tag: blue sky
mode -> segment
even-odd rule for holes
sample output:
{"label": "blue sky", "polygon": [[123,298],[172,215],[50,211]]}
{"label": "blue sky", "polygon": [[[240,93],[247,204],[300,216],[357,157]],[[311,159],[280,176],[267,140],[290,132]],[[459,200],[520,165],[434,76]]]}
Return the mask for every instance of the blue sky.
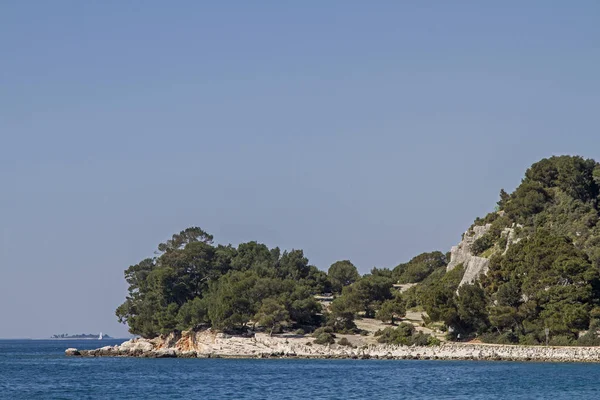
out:
{"label": "blue sky", "polygon": [[528,165],[552,154],[576,154],[600,160],[598,123],[600,104],[600,5],[595,1],[532,1],[524,2],[436,1],[168,2],[150,1],[11,1],[0,2],[0,183],[0,337],[47,337],[55,333],[106,332],[120,337],[127,332],[113,314],[127,293],[122,270],[152,254],[158,243],[189,226],[199,226],[213,234],[220,244],[255,240],[286,249],[301,248],[313,263],[324,270],[337,259],[351,259],[364,274],[374,266],[392,267],[424,251],[448,250],[475,218],[493,210],[500,188],[515,189]]}

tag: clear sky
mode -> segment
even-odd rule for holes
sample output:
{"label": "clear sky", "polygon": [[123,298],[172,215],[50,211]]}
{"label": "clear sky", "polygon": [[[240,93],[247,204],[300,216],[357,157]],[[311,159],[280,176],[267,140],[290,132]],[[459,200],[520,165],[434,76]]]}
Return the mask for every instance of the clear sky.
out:
{"label": "clear sky", "polygon": [[600,160],[600,3],[596,1],[263,1],[34,1],[4,0],[0,10],[0,337],[47,337],[55,333],[103,332],[124,337],[127,329],[115,321],[114,310],[126,297],[123,269],[153,254],[157,244],[188,226],[201,226],[223,244],[254,240],[285,249],[300,248],[322,270],[338,259],[351,259],[363,274],[373,267],[392,267],[424,251],[449,250],[475,218],[493,209],[501,187],[512,191],[531,162],[555,154],[576,154]]}

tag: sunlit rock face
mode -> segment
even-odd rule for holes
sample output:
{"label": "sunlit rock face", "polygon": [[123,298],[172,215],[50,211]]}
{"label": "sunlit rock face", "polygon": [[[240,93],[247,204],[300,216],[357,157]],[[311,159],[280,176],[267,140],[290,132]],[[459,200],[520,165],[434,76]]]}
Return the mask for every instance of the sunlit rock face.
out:
{"label": "sunlit rock face", "polygon": [[463,235],[463,238],[457,246],[453,246],[451,250],[451,258],[446,271],[450,271],[459,265],[464,264],[465,272],[459,286],[464,284],[471,283],[477,279],[479,275],[487,273],[489,266],[489,259],[473,255],[471,248],[474,242],[488,232],[491,227],[491,223],[484,226],[474,226]]}

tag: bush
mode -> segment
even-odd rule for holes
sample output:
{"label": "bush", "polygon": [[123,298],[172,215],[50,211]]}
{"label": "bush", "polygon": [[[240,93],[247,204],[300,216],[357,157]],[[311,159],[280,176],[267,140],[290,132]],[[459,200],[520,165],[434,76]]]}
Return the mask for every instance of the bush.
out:
{"label": "bush", "polygon": [[441,341],[436,337],[435,336],[427,335],[429,336],[427,344],[429,346],[437,346],[441,345]]}
{"label": "bush", "polygon": [[519,338],[515,333],[511,332],[505,332],[499,336],[497,342],[495,343],[502,344],[515,344],[519,342]]}
{"label": "bush", "polygon": [[389,327],[382,330],[378,330],[375,334],[379,343],[406,345],[415,345],[420,346],[437,345],[441,342],[427,333],[417,332],[412,324],[402,323],[396,329]]}
{"label": "bush", "polygon": [[576,345],[581,346],[600,346],[600,338],[596,333],[595,331],[590,330],[580,337],[578,339],[576,343]]}
{"label": "bush", "polygon": [[479,255],[494,245],[494,237],[488,232],[473,242],[471,249],[474,255]]}
{"label": "bush", "polygon": [[333,328],[329,326],[324,326],[326,327],[321,327],[315,330],[312,334],[313,337],[317,337],[325,333],[332,334],[333,338],[335,336],[333,335],[334,331]]}
{"label": "bush", "polygon": [[363,331],[362,331],[355,326],[356,327],[350,328],[337,329],[335,332],[337,333],[344,334],[362,334]]}
{"label": "bush", "polygon": [[423,332],[418,332],[412,336],[411,344],[413,344],[419,346],[427,346],[431,337],[430,335],[422,333]]}
{"label": "bush", "polygon": [[331,333],[321,333],[314,341],[315,344],[322,344],[320,345],[332,344],[335,342],[334,337]]}
{"label": "bush", "polygon": [[500,334],[494,333],[484,333],[478,337],[484,343],[497,343],[497,342],[499,335]]}
{"label": "bush", "polygon": [[497,220],[500,215],[496,212],[491,212],[493,213],[489,213],[483,218],[477,217],[475,220],[473,225],[480,226],[484,226],[484,225],[492,223]]}
{"label": "bush", "polygon": [[528,334],[520,337],[519,340],[519,344],[524,345],[538,345],[541,343],[540,342],[536,335],[530,333]]}
{"label": "bush", "polygon": [[519,336],[512,332],[505,332],[501,334],[495,333],[485,333],[479,336],[480,340],[485,343],[502,344],[515,344],[519,343]]}
{"label": "bush", "polygon": [[338,342],[338,344],[344,346],[348,346],[353,347],[349,340],[348,339],[344,337],[345,338],[341,338]]}
{"label": "bush", "polygon": [[294,333],[297,335],[304,335],[307,333],[302,329],[297,329]]}
{"label": "bush", "polygon": [[505,250],[508,243],[508,238],[505,234],[505,236],[501,237],[498,242],[498,245],[501,250],[504,251],[504,248]]}
{"label": "bush", "polygon": [[550,337],[549,344],[551,346],[571,346],[573,345],[573,341],[571,337],[564,335],[559,335],[551,338]]}

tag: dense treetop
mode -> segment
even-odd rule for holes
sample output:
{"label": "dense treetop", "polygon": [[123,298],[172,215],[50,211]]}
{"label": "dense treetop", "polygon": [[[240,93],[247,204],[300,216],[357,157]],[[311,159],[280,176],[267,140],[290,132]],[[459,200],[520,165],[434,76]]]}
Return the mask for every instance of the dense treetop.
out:
{"label": "dense treetop", "polygon": [[[126,300],[116,311],[118,318],[129,325],[131,333],[151,337],[177,329],[182,330],[204,325],[209,325],[221,329],[242,329],[252,320],[267,322],[266,325],[286,325],[289,320],[298,325],[318,323],[319,304],[312,296],[329,289],[329,282],[326,274],[309,264],[301,249],[281,252],[279,248],[269,249],[266,245],[253,242],[244,243],[235,248],[231,246],[213,245],[211,236],[199,228],[189,228],[158,246],[159,253],[157,257],[146,259],[128,268],[124,273],[130,289]],[[274,322],[264,315],[270,310],[274,315]]]}

